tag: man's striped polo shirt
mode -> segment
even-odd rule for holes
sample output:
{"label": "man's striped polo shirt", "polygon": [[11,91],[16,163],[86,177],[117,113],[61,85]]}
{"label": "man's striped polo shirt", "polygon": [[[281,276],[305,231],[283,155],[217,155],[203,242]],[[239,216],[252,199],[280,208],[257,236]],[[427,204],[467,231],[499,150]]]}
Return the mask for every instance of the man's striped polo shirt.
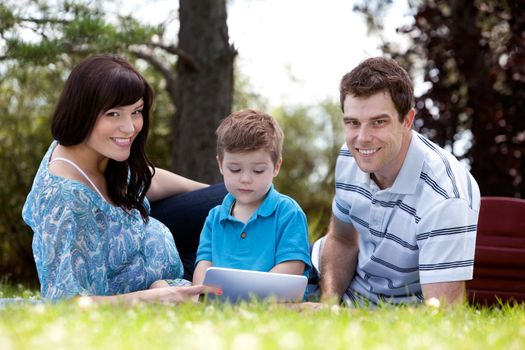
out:
{"label": "man's striped polo shirt", "polygon": [[364,298],[374,303],[384,300],[395,303],[422,300],[421,284],[467,280],[472,278],[477,222],[480,204],[480,193],[476,182],[465,168],[454,156],[415,131],[412,131],[412,139],[403,165],[392,187],[380,190],[368,173],[361,171],[345,144],[341,149],[336,166],[336,192],[333,202],[333,213],[341,221],[352,224],[359,233],[359,253],[356,273],[347,293],[352,300]]}

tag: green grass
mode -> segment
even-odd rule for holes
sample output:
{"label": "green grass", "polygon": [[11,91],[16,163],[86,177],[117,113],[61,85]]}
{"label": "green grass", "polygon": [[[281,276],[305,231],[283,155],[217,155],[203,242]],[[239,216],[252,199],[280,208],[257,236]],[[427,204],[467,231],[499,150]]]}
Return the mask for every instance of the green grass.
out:
{"label": "green grass", "polygon": [[186,304],[177,306],[137,304],[133,306],[113,305],[85,305],[77,300],[53,305],[10,305],[0,308],[0,349],[39,349],[43,348],[72,349],[170,349],[174,348],[189,349],[345,349],[525,349],[525,306],[477,309],[467,306],[451,310],[423,306],[415,307],[383,307],[375,310],[363,309],[327,308],[316,311],[296,310],[270,303],[246,303],[235,306],[212,304]]}
{"label": "green grass", "polygon": [[39,291],[32,290],[27,288],[21,284],[13,285],[6,282],[0,279],[0,298],[19,298],[40,299],[40,295]]}

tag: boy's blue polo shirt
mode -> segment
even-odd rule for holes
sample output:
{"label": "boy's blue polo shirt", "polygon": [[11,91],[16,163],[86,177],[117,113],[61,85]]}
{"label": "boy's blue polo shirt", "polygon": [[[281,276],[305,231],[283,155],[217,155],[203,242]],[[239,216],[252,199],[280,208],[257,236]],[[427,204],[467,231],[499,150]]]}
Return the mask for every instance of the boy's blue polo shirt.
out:
{"label": "boy's blue polo shirt", "polygon": [[291,198],[277,192],[272,186],[263,202],[246,224],[238,220],[231,215],[231,210],[235,200],[231,194],[227,194],[222,204],[212,209],[209,213],[202,231],[196,259],[196,264],[201,260],[212,261],[213,266],[261,271],[269,271],[276,265],[283,262],[293,260],[299,260],[304,262],[306,266],[305,272],[309,270],[311,265],[310,261],[307,224],[306,216],[298,204]]}

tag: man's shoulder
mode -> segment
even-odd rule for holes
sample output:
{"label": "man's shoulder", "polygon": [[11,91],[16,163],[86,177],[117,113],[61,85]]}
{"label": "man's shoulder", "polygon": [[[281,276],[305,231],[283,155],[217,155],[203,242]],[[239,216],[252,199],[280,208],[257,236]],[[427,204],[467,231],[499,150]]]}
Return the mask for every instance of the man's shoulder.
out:
{"label": "man's shoulder", "polygon": [[420,148],[424,155],[424,164],[429,168],[437,172],[441,172],[449,170],[455,170],[459,169],[462,171],[468,171],[462,163],[448,150],[433,142],[423,135],[415,132],[415,136],[417,143],[417,147]]}
{"label": "man's shoulder", "polygon": [[469,202],[476,201],[476,197],[479,197],[479,187],[467,168],[449,151],[432,142],[422,135],[416,134],[419,146],[423,150],[425,157],[421,174],[420,180],[426,189],[431,193],[444,200],[451,198],[460,198],[468,200]]}

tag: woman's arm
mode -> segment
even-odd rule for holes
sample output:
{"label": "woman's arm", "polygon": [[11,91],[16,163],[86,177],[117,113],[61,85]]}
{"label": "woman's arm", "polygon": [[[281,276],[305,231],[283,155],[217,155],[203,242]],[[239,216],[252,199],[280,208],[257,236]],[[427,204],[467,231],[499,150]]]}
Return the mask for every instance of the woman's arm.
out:
{"label": "woman's arm", "polygon": [[200,285],[193,285],[195,286],[181,287],[172,287],[158,288],[139,291],[119,295],[107,296],[90,296],[86,297],[89,298],[96,303],[117,303],[132,304],[138,302],[162,302],[172,304],[177,304],[185,302],[190,302],[196,300],[200,294],[211,294],[222,295],[222,290],[218,288]]}
{"label": "woman's arm", "polygon": [[155,168],[155,172],[149,189],[146,195],[149,201],[156,201],[178,194],[192,191],[207,187],[210,185],[191,180],[160,168]]}

